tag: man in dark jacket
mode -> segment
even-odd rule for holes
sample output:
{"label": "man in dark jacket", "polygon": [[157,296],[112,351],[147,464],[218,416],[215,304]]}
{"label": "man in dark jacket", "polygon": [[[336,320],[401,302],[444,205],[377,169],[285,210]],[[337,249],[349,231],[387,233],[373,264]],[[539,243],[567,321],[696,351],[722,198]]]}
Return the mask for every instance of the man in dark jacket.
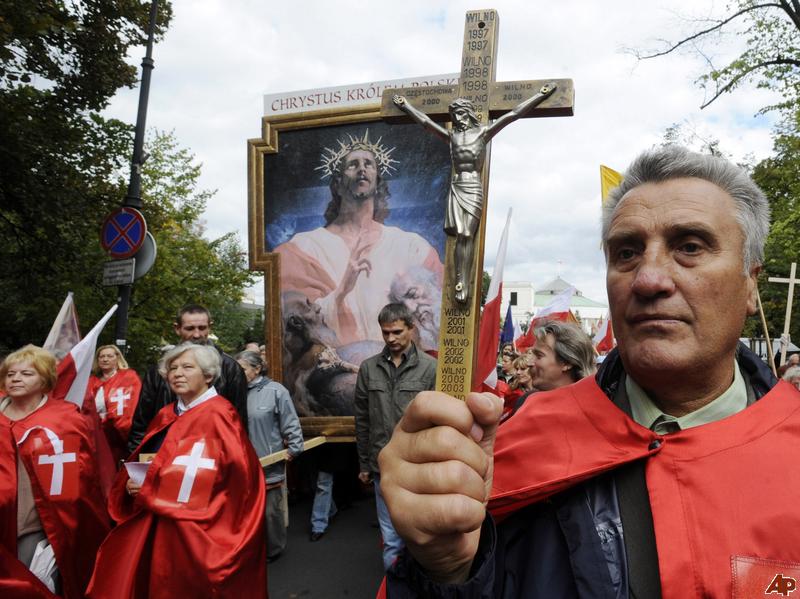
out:
{"label": "man in dark jacket", "polygon": [[413,341],[414,325],[412,313],[403,303],[390,303],[383,307],[378,316],[379,325],[386,345],[381,353],[364,360],[359,369],[356,383],[354,404],[357,447],[360,467],[359,479],[364,483],[373,482],[375,492],[379,523],[383,540],[383,558],[385,569],[389,568],[403,547],[402,542],[393,527],[381,494],[378,454],[388,441],[393,430],[409,403],[417,393],[435,388],[436,360],[418,349]]}
{"label": "man in dark jacket", "polygon": [[607,291],[618,344],[596,376],[539,395],[498,429],[499,400],[488,394],[470,394],[465,403],[441,393],[422,393],[412,402],[380,456],[383,492],[394,524],[409,548],[386,578],[389,598],[607,598],[763,597],[790,592],[800,577],[800,481],[789,475],[800,448],[800,392],[783,382],[777,382],[763,363],[738,342],[746,317],[757,310],[757,277],[762,268],[764,242],[770,225],[767,199],[742,169],[724,160],[668,145],[639,155],[604,207],[602,236],[607,265]]}
{"label": "man in dark jacket", "polygon": [[[162,407],[175,401],[176,397],[165,380],[158,374],[158,364],[149,367],[143,379],[141,392],[133,418],[128,441],[128,450],[132,452],[140,444],[151,421]],[[247,381],[241,366],[232,358],[217,348],[220,353],[222,360],[220,375],[213,383],[218,393],[230,401],[236,409],[245,427],[247,426]],[[203,306],[196,304],[186,304],[179,311],[173,328],[181,343],[190,342],[201,345],[214,345],[209,339],[212,322],[209,311]]]}

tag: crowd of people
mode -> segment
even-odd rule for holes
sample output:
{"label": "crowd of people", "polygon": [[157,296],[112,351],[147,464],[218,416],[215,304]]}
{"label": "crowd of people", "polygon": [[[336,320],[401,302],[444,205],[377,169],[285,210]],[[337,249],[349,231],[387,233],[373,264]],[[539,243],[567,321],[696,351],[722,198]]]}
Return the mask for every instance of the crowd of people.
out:
{"label": "crowd of people", "polygon": [[[263,597],[267,595],[266,566],[285,550],[288,515],[286,507],[285,464],[303,451],[303,439],[298,418],[286,389],[268,377],[263,351],[243,351],[233,359],[209,341],[212,319],[205,307],[190,303],[179,310],[174,327],[179,344],[167,347],[159,362],[147,369],[143,382],[115,345],[99,346],[81,407],[65,400],[65,387],[57,385],[64,372],[51,352],[29,345],[5,357],[0,370],[0,469],[3,473],[0,494],[3,540],[0,544],[0,595],[7,597],[159,597],[192,596]],[[259,458],[287,450],[284,459],[263,467]]]}
{"label": "crowd of people", "polygon": [[[465,402],[435,391],[437,359],[416,346],[415,316],[405,303],[387,303],[375,317],[385,347],[359,365],[353,398],[358,481],[374,493],[386,577],[380,593],[389,597],[718,597],[781,594],[800,571],[800,519],[793,506],[800,497],[800,483],[790,473],[800,440],[800,356],[794,354],[776,378],[766,364],[738,342],[745,318],[756,311],[756,279],[761,271],[770,211],[764,195],[741,169],[723,160],[668,146],[641,154],[604,208],[602,238],[607,264],[607,286],[618,346],[600,361],[589,337],[577,324],[548,320],[534,329],[534,343],[519,354],[512,343],[499,348],[496,392],[470,394]],[[288,526],[286,466],[304,451],[303,432],[288,389],[270,378],[263,345],[249,344],[233,358],[210,342],[212,318],[205,307],[190,303],[179,310],[173,328],[178,339],[140,379],[115,345],[99,346],[82,406],[64,400],[63,367],[49,351],[30,345],[6,356],[0,367],[0,590],[2,597],[266,597],[267,565],[285,552]],[[333,498],[334,465],[319,459],[310,529],[312,543],[323,537],[337,508]]]}

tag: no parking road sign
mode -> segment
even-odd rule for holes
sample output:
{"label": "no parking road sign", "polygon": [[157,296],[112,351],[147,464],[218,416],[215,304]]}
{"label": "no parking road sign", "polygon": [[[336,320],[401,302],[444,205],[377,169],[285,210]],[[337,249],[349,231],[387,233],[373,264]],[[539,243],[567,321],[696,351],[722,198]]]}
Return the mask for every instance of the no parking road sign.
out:
{"label": "no parking road sign", "polygon": [[101,230],[101,244],[104,250],[116,259],[124,259],[133,256],[141,247],[145,239],[147,228],[143,215],[137,210],[129,207],[122,207],[111,213],[106,219]]}

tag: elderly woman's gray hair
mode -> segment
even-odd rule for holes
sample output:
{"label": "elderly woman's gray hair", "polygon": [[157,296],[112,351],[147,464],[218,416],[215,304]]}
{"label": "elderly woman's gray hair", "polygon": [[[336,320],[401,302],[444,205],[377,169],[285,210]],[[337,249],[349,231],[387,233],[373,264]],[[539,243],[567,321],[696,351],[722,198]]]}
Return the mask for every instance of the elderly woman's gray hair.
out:
{"label": "elderly woman's gray hair", "polygon": [[571,365],[570,374],[574,382],[595,373],[595,354],[591,339],[581,328],[573,324],[556,321],[550,321],[535,329],[534,334],[538,342],[546,343],[547,334],[552,335],[554,342],[554,351],[557,357],[561,362]]}
{"label": "elderly woman's gray hair", "polygon": [[611,191],[602,211],[602,235],[603,249],[607,252],[607,239],[611,221],[620,201],[630,190],[647,183],[657,183],[682,178],[698,178],[714,184],[730,195],[736,206],[736,217],[743,234],[743,271],[748,276],[752,267],[764,263],[764,244],[769,230],[770,216],[770,206],[765,196],[744,169],[720,157],[696,153],[677,145],[667,145],[643,152],[633,162],[625,173],[623,181],[619,186]]}
{"label": "elderly woman's gray hair", "polygon": [[192,351],[196,361],[203,374],[211,377],[212,381],[219,377],[221,369],[221,358],[219,352],[213,346],[199,345],[190,342],[186,342],[172,348],[164,353],[159,363],[159,372],[162,377],[166,379],[169,367],[173,361],[187,352]]}
{"label": "elderly woman's gray hair", "polygon": [[246,350],[239,353],[234,357],[236,361],[243,361],[260,372],[263,371],[265,365],[261,357],[260,353],[248,350]]}
{"label": "elderly woman's gray hair", "polygon": [[787,369],[781,378],[785,381],[790,382],[796,378],[800,378],[800,366],[794,366]]}

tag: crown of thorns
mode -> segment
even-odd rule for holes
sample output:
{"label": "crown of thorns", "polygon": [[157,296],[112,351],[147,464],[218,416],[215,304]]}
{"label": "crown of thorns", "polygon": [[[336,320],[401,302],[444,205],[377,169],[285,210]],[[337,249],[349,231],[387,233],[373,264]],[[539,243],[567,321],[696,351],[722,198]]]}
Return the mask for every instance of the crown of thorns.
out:
{"label": "crown of thorns", "polygon": [[381,143],[382,137],[373,143],[369,138],[369,131],[366,130],[363,137],[355,137],[348,133],[348,141],[338,140],[339,148],[323,148],[320,160],[320,165],[315,170],[322,171],[321,180],[329,177],[339,170],[342,159],[354,150],[363,150],[371,152],[374,156],[381,175],[389,175],[396,170],[395,164],[400,162],[391,158],[391,154],[396,148],[388,148]]}

